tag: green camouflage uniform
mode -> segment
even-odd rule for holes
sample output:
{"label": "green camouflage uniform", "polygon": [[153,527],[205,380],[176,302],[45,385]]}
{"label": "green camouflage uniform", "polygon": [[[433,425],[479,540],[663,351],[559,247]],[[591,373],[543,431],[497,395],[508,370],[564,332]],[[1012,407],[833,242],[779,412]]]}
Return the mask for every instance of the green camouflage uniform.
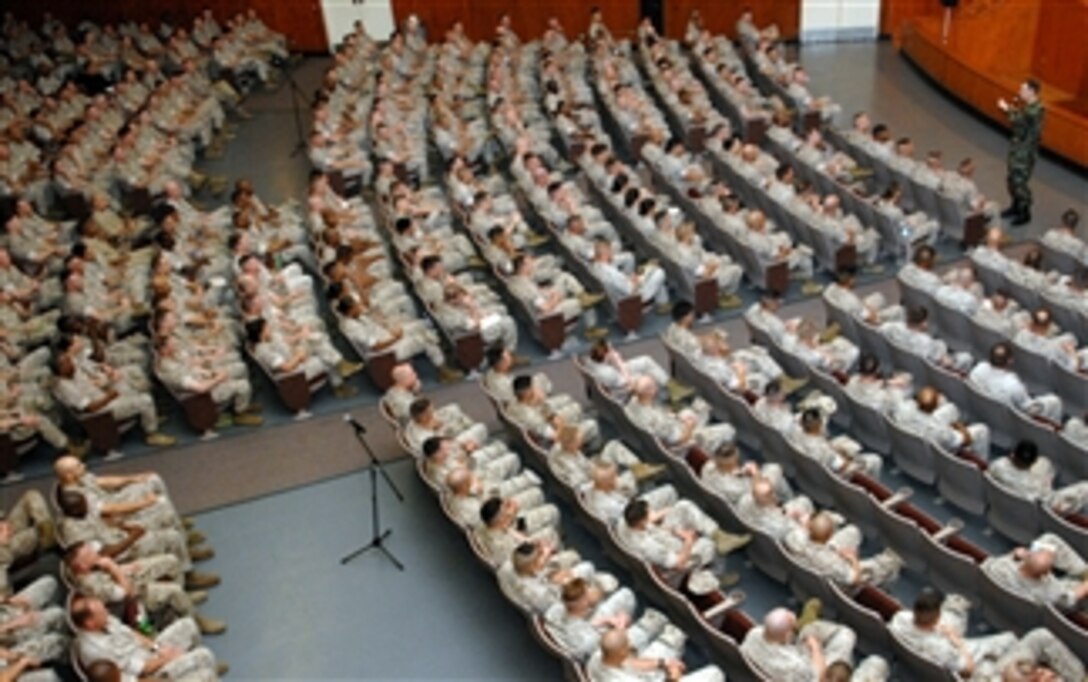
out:
{"label": "green camouflage uniform", "polygon": [[1012,129],[1008,160],[1007,184],[1013,208],[1020,213],[1029,213],[1032,203],[1032,196],[1029,182],[1038,154],[1038,149],[1044,120],[1044,110],[1040,101],[1037,100],[1018,109],[1011,109],[1008,113]]}

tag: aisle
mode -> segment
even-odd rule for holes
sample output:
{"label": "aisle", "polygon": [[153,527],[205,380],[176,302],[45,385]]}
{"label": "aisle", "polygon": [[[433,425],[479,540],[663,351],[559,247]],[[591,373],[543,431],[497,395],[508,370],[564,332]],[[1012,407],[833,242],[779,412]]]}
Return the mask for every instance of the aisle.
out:
{"label": "aisle", "polygon": [[562,672],[531,637],[523,619],[504,601],[493,579],[478,565],[461,536],[442,515],[430,492],[420,484],[410,463],[401,460],[387,469],[407,499],[399,505],[382,483],[381,504],[383,526],[394,529],[389,548],[408,566],[403,574],[373,551],[342,567],[339,558],[370,539],[369,477],[359,473],[199,515],[198,526],[214,540],[219,556],[200,567],[221,572],[223,582],[204,607],[208,614],[227,618],[230,628],[226,634],[208,640],[219,658],[231,664],[230,680],[305,679],[388,679],[557,680]]}

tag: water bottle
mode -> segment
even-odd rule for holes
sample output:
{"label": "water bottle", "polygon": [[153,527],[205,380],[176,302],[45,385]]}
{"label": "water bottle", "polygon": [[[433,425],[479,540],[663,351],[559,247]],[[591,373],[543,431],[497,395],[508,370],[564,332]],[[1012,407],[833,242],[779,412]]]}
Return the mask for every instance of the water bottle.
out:
{"label": "water bottle", "polygon": [[901,248],[899,250],[898,259],[898,263],[902,265],[910,261],[911,253],[911,230],[908,224],[903,220],[899,226],[899,235]]}

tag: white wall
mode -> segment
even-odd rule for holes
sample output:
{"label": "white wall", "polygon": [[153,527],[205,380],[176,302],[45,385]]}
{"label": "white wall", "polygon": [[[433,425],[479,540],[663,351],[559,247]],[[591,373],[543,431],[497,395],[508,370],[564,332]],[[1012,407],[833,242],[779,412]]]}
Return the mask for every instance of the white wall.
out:
{"label": "white wall", "polygon": [[801,37],[802,42],[840,41],[845,40],[874,40],[878,37],[880,14],[880,0],[802,0]]}
{"label": "white wall", "polygon": [[322,8],[330,50],[341,41],[342,37],[352,30],[354,22],[358,20],[362,22],[370,36],[381,41],[389,37],[395,28],[391,0],[321,0]]}

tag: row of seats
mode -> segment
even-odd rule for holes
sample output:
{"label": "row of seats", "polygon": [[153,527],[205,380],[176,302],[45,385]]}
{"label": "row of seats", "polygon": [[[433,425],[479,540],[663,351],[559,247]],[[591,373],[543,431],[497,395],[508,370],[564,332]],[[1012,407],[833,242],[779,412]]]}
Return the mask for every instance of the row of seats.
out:
{"label": "row of seats", "polygon": [[[193,37],[183,28],[166,30],[167,46],[146,26],[98,27],[88,23],[79,29],[85,40],[75,56],[65,45],[66,28],[50,19],[42,31],[62,38],[40,53],[29,47],[39,40],[26,24],[6,18],[4,47],[21,44],[3,77],[3,167],[4,223],[0,269],[11,288],[0,309],[10,331],[5,342],[5,426],[0,437],[0,471],[12,478],[20,455],[33,451],[41,439],[54,448],[81,454],[89,448],[112,456],[120,452],[121,434],[139,418],[153,446],[174,442],[160,431],[149,378],[156,376],[181,406],[192,429],[207,436],[226,423],[219,408],[235,413],[231,423],[259,423],[261,417],[248,411],[248,376],[238,357],[231,358],[232,395],[204,358],[205,330],[215,328],[219,343],[238,349],[237,327],[223,303],[230,287],[212,284],[231,271],[226,249],[230,212],[202,212],[185,195],[206,185],[220,193],[226,189],[225,179],[210,179],[192,169],[198,155],[215,156],[233,133],[225,112],[244,117],[240,93],[211,73],[216,60],[229,59],[228,51],[266,66],[287,56],[276,39],[254,15],[231,18],[222,30],[209,11],[195,21]],[[233,199],[252,241],[264,241],[270,231],[266,214],[251,207],[252,190],[240,185]],[[64,366],[66,356],[76,366],[74,375],[55,377],[49,362]],[[184,355],[194,359],[187,376],[173,370]],[[26,66],[43,77],[33,85],[26,78]],[[198,272],[208,278],[206,290],[198,281]],[[115,82],[116,87],[104,92],[98,86]],[[50,219],[63,214],[75,221]]]}

